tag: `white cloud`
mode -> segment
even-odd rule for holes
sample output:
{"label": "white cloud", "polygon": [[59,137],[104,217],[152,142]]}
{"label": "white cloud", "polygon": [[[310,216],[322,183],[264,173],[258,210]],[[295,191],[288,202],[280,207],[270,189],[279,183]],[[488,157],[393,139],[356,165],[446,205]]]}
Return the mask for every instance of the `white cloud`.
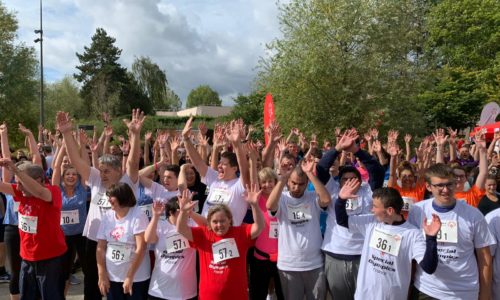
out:
{"label": "white cloud", "polygon": [[[274,1],[264,0],[138,0],[105,1],[97,0],[44,0],[44,65],[49,71],[46,78],[50,81],[60,80],[65,74],[74,74],[78,63],[75,52],[83,53],[83,47],[90,44],[92,35],[97,27],[102,27],[112,36],[116,38],[116,45],[122,49],[121,63],[128,68],[136,56],[148,56],[166,71],[170,86],[179,94],[182,99],[186,98],[190,90],[202,84],[207,84],[218,91],[226,105],[237,93],[248,93],[255,74],[255,68],[259,57],[266,55],[264,45],[279,35],[277,16],[277,8]],[[33,32],[39,25],[39,12],[38,1],[33,1],[33,6],[27,6],[27,1],[5,0],[7,8],[16,10],[20,26],[19,39],[29,45],[33,45],[33,39],[37,37]]]}

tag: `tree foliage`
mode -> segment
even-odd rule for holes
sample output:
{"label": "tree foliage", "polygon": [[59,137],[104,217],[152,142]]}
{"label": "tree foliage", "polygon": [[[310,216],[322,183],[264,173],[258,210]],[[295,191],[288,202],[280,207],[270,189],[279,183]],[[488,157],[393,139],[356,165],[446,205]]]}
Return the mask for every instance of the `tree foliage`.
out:
{"label": "tree foliage", "polygon": [[493,101],[500,103],[500,2],[496,0],[442,0],[429,12],[428,23],[429,38],[426,46],[433,55],[429,64],[437,70],[433,75],[435,85],[420,96],[423,101],[427,112],[426,117],[429,126],[438,125],[462,128],[475,125],[479,119],[479,115],[484,104]]}
{"label": "tree foliage", "polygon": [[424,2],[407,0],[403,1],[323,0],[310,1],[292,0],[289,4],[281,5],[279,20],[283,38],[275,40],[267,46],[273,57],[261,60],[257,89],[271,92],[275,98],[277,116],[285,128],[299,127],[308,132],[319,130],[327,136],[336,127],[356,126],[364,128],[377,124],[387,127],[403,128],[417,132],[423,129],[423,123],[420,117],[421,108],[416,98],[420,87],[426,85],[423,45],[424,41],[424,14],[427,8]]}
{"label": "tree foliage", "polygon": [[188,96],[186,106],[187,108],[194,107],[202,105],[213,106],[221,106],[222,102],[220,98],[218,93],[209,86],[207,85],[201,85],[191,91]]}
{"label": "tree foliage", "polygon": [[77,80],[83,84],[80,95],[85,101],[88,111],[88,115],[106,112],[116,115],[127,113],[133,108],[140,108],[147,113],[152,112],[152,106],[147,96],[132,75],[127,72],[126,68],[122,67],[118,62],[122,50],[114,45],[116,39],[108,35],[105,30],[101,28],[97,28],[96,33],[91,37],[92,42],[90,47],[85,46],[82,54],[76,53],[81,65],[75,67],[81,72],[73,75]]}
{"label": "tree foliage", "polygon": [[140,57],[135,59],[134,63],[132,65],[132,73],[143,91],[149,98],[155,110],[167,110],[176,111],[180,109],[181,103],[180,98],[176,95],[174,91],[169,88],[166,73],[155,63],[148,57]]}
{"label": "tree foliage", "polygon": [[73,116],[84,116],[86,111],[85,103],[79,94],[79,89],[75,81],[72,77],[66,76],[61,80],[47,85],[45,89],[45,113],[48,117],[50,122],[54,115],[56,115],[57,111],[62,111],[69,112]]}
{"label": "tree foliage", "polygon": [[[17,124],[21,122],[29,128],[36,128],[39,113],[38,100],[39,92],[38,94],[39,85],[37,81],[37,61],[32,47],[28,47],[23,44],[17,44],[15,40],[17,36],[16,32],[18,28],[17,21],[14,14],[8,11],[1,1],[0,3],[0,106],[3,108],[0,112],[0,122],[6,121],[11,128],[17,128]],[[11,144],[21,144],[23,137],[19,135],[12,135],[11,140]]]}

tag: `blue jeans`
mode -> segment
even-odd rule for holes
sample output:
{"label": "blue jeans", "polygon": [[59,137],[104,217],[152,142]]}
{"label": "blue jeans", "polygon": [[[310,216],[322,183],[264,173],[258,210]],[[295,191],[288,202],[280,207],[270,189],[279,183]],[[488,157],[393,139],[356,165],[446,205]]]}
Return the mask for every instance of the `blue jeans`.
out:
{"label": "blue jeans", "polygon": [[54,258],[34,262],[30,261],[22,260],[20,274],[20,286],[21,300],[34,300],[38,299],[47,300],[65,300],[64,294],[65,282],[64,273],[62,272],[63,260],[63,256],[59,256]]}

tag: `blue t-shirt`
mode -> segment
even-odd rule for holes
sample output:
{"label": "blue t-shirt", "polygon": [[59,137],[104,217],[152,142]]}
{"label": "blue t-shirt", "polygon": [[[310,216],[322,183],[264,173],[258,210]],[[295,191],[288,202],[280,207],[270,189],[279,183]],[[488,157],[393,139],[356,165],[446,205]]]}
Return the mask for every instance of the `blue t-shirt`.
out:
{"label": "blue t-shirt", "polygon": [[[73,196],[69,197],[67,196],[62,183],[60,186],[62,194],[61,225],[63,231],[65,236],[75,235],[83,233],[84,226],[86,221],[87,213],[87,191],[85,187],[84,187],[79,180],[77,184],[76,184]],[[70,213],[72,211],[77,211],[78,215],[78,221],[77,223],[74,215]]]}

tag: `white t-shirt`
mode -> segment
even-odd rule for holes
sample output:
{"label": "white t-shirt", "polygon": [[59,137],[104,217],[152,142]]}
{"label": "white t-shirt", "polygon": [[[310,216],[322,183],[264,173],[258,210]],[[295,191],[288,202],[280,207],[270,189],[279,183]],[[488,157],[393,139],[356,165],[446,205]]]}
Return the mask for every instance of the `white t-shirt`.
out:
{"label": "white t-shirt", "polygon": [[[100,171],[93,167],[91,167],[88,181],[86,183],[91,189],[91,201],[86,221],[82,235],[92,240],[97,241],[97,233],[102,217],[111,207],[109,203],[108,198],[106,195],[106,189],[101,184]],[[138,197],[138,188],[139,180],[135,185],[126,173],[125,173],[119,181],[128,184],[131,188],[136,198]]]}
{"label": "white t-shirt", "polygon": [[[149,289],[149,295],[164,299],[180,300],[194,298],[197,294],[196,261],[196,249],[190,248],[174,252],[167,250],[167,239],[178,234],[175,225],[170,224],[167,220],[159,220],[156,232],[158,237],[158,241],[155,246],[155,264],[151,278]],[[186,246],[189,247],[189,242]]]}
{"label": "white t-shirt", "polygon": [[[174,197],[179,195],[179,190],[172,191],[168,191],[163,185],[153,182],[150,188],[144,187],[144,194],[150,197],[154,201],[158,200],[163,203],[165,203],[170,199]],[[152,216],[152,202],[147,204],[140,204],[142,205],[137,204],[150,220]]]}
{"label": "white t-shirt", "polygon": [[[322,245],[322,249],[331,253],[346,255],[360,255],[362,251],[364,240],[364,235],[357,233],[352,233],[346,228],[337,224],[335,213],[335,203],[338,199],[339,188],[339,184],[331,177],[326,186],[332,196],[332,200],[327,210],[328,214],[328,217],[326,221],[326,229],[324,235],[324,240]],[[367,183],[363,183],[357,193],[358,198],[349,200],[346,204],[346,211],[349,216],[369,214],[371,213],[372,205],[372,192],[370,187]]]}
{"label": "white t-shirt", "polygon": [[279,202],[279,206],[276,215],[279,223],[278,250],[277,268],[285,271],[307,271],[319,268],[323,266],[323,255],[321,251],[322,238],[321,234],[319,221],[321,209],[318,203],[318,195],[314,192],[306,191],[301,198],[295,198],[291,196],[289,192],[282,192]]}
{"label": "white t-shirt", "polygon": [[244,218],[248,208],[248,205],[244,198],[244,193],[245,189],[241,180],[241,178],[237,178],[230,180],[221,180],[217,178],[218,172],[209,167],[205,175],[202,179],[202,182],[208,186],[209,192],[202,211],[202,215],[206,217],[208,213],[208,209],[212,206],[218,204],[226,204],[231,210],[233,217],[233,226],[240,226]]}
{"label": "white t-shirt", "polygon": [[[136,246],[136,242],[135,235],[142,233],[146,230],[148,223],[148,219],[144,213],[137,207],[131,207],[124,218],[118,220],[113,210],[108,211],[102,219],[97,236],[98,240],[107,240],[106,263],[106,267],[110,281],[119,282],[123,282],[135,256]],[[143,259],[134,276],[133,282],[139,282],[147,280],[150,276],[150,261],[149,256],[145,250]]]}
{"label": "white t-shirt", "polygon": [[492,293],[492,299],[500,299],[500,248],[498,244],[500,241],[500,209],[495,209],[486,215],[485,218],[493,235],[496,237],[497,245],[490,246],[490,250],[493,256],[494,256],[493,261],[493,270]]}
{"label": "white t-shirt", "polygon": [[[433,212],[439,216],[442,223],[441,231],[438,235],[438,251],[439,261],[436,271],[432,274],[426,274],[418,265],[415,277],[415,287],[429,296],[440,299],[477,299],[479,291],[479,278],[477,261],[474,252],[475,248],[482,248],[495,244],[495,240],[489,229],[484,217],[479,210],[462,201],[456,201],[456,205],[452,210],[445,213],[437,212],[432,206],[433,198],[413,204],[409,212],[408,221],[421,229],[425,217],[431,221]],[[449,241],[439,241],[445,238]]]}
{"label": "white t-shirt", "polygon": [[392,299],[396,300],[407,299],[408,291],[410,286],[412,261],[414,258],[417,262],[421,262],[424,256],[426,246],[424,237],[421,231],[407,222],[395,226],[377,222],[373,215],[349,216],[349,230],[354,233],[358,233],[366,237],[362,252],[360,266],[357,279],[357,286],[355,294],[355,299],[361,300],[370,299]]}

